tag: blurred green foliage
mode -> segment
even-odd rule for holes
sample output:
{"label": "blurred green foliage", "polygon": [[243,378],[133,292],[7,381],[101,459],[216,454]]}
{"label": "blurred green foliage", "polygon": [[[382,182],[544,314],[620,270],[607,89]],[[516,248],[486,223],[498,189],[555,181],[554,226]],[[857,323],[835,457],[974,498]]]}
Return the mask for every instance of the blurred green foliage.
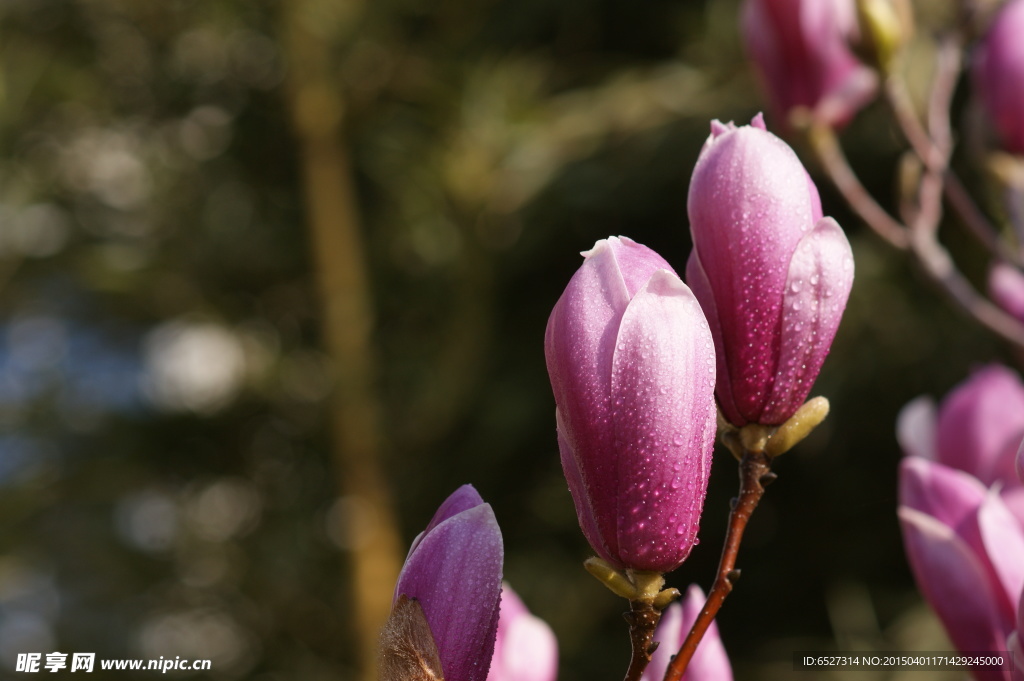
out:
{"label": "blurred green foliage", "polygon": [[[333,489],[326,422],[331,363],[322,350],[294,144],[285,112],[280,6],[265,0],[4,0],[0,12],[0,667],[11,670],[17,652],[96,652],[100,658],[210,657],[214,671],[194,679],[355,679],[345,556],[358,548],[362,508]],[[657,249],[681,272],[690,247],[685,209],[688,178],[712,118],[746,121],[762,106],[736,34],[736,2],[541,0],[325,2],[321,27],[331,38],[362,215],[377,318],[375,334],[390,451],[386,466],[407,541],[424,526],[439,502],[460,484],[471,481],[494,507],[506,539],[506,578],[560,637],[564,681],[615,677],[629,656],[620,603],[580,569],[586,548],[559,466],[541,344],[547,314],[588,247],[605,235],[624,234]],[[822,180],[825,209],[846,228],[854,244],[858,274],[846,319],[815,393],[829,396],[834,409],[825,427],[784,459],[740,555],[743,577],[719,619],[739,679],[789,678],[792,649],[947,649],[916,595],[904,559],[895,516],[895,413],[918,393],[941,395],[977,364],[1001,358],[1001,347],[951,311],[851,216]],[[736,478],[728,454],[720,452],[697,550],[668,583],[709,587]],[[867,110],[843,136],[856,164],[877,196],[888,199],[899,148],[884,110]],[[977,276],[984,264],[969,254],[964,265]]]}

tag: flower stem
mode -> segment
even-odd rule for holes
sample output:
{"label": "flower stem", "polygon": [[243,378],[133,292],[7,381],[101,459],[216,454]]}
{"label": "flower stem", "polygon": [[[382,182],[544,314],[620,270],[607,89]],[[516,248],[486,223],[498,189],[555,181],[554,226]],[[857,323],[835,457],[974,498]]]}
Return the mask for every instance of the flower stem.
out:
{"label": "flower stem", "polygon": [[745,449],[739,465],[740,487],[739,497],[733,499],[732,509],[730,513],[728,529],[715,581],[704,606],[693,625],[678,654],[674,657],[665,674],[664,681],[680,681],[702,638],[725,601],[740,573],[735,567],[740,544],[749,519],[764,494],[765,487],[777,477],[771,471],[771,458],[763,450],[753,451]]}
{"label": "flower stem", "polygon": [[661,617],[661,611],[655,608],[652,600],[648,599],[630,600],[631,611],[624,613],[624,617],[629,625],[629,629],[632,648],[632,656],[624,681],[639,681],[648,664],[657,645],[653,640],[656,627]]}

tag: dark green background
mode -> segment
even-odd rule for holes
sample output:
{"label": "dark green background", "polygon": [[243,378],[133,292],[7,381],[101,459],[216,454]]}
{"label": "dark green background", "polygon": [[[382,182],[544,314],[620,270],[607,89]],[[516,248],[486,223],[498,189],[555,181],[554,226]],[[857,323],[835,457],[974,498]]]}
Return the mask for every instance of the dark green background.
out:
{"label": "dark green background", "polygon": [[[280,6],[261,0],[7,0],[0,9],[0,321],[0,665],[13,669],[13,653],[35,648],[130,658],[184,640],[215,660],[211,679],[355,679],[346,583],[349,546],[336,521],[346,510],[331,482],[326,400],[330,389],[304,216],[296,145],[286,116]],[[359,194],[377,322],[374,331],[390,453],[386,465],[406,543],[423,527],[440,501],[459,485],[471,481],[494,508],[506,542],[506,578],[559,635],[563,680],[618,678],[628,659],[624,605],[581,570],[588,553],[560,470],[542,346],[546,316],[586,250],[599,238],[624,234],[657,250],[681,273],[690,248],[685,205],[689,175],[713,118],[745,122],[765,106],[737,36],[737,3],[604,0],[378,0],[364,4],[323,2],[325,33],[333,40],[338,88],[347,101],[346,136]],[[947,650],[912,585],[896,524],[896,413],[922,392],[940,396],[981,363],[1008,358],[1003,347],[952,310],[896,255],[858,224],[813,166],[827,213],[842,224],[854,246],[857,275],[846,317],[814,392],[830,398],[833,412],[819,432],[777,463],[778,477],[750,525],[739,563],[744,575],[720,616],[720,628],[740,679],[792,678],[790,651],[836,647],[857,650]],[[154,331],[182,325],[226,333],[245,354],[247,370],[223,397],[183,406],[152,400],[143,384]],[[892,205],[894,168],[903,146],[883,105],[874,104],[842,136],[854,164],[881,202]],[[729,454],[718,452],[698,546],[669,584],[711,583],[736,474]],[[979,282],[987,264],[956,224],[942,234],[968,275]],[[986,196],[976,165],[957,157],[970,185]]]}

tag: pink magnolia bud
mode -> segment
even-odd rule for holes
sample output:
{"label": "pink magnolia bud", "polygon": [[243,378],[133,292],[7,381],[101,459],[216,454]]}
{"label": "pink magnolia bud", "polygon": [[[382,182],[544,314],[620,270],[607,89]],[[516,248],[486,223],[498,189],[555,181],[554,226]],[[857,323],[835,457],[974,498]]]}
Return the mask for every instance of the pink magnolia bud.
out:
{"label": "pink magnolia bud", "polygon": [[988,285],[990,295],[993,301],[1009,314],[1024,322],[1024,273],[1010,265],[1000,263],[993,266],[990,271]]}
{"label": "pink magnolia bud", "polygon": [[1024,385],[1017,374],[1004,366],[993,364],[979,370],[948,394],[937,411],[929,398],[919,398],[905,407],[898,420],[897,430],[900,443],[908,454],[938,461],[943,464],[969,473],[986,486],[998,485],[1004,501],[1024,527],[1024,488],[1015,471],[1015,463],[1024,433]]}
{"label": "pink magnolia bud", "polygon": [[784,126],[788,126],[789,114],[799,106],[808,109],[814,119],[829,125],[839,126],[848,122],[858,110],[871,101],[877,88],[877,77],[873,71],[858,61],[847,44],[857,25],[854,0],[747,0],[742,9],[741,32],[770,99],[773,112]]}
{"label": "pink magnolia bud", "polygon": [[689,190],[688,209],[694,247],[687,265],[687,279],[707,316],[714,337],[718,362],[717,399],[726,418],[737,427],[752,423],[775,425],[785,422],[804,403],[835,336],[853,281],[853,259],[848,241],[835,220],[823,217],[818,192],[793,151],[780,139],[766,131],[759,115],[750,126],[737,127],[713,121],[712,132],[695,166]]}
{"label": "pink magnolia bud", "polygon": [[999,135],[1005,150],[1018,154],[1024,154],[1024,45],[1020,38],[1024,31],[1024,0],[1010,0],[1000,9],[974,56],[973,79],[987,113]]}
{"label": "pink magnolia bud", "polygon": [[424,531],[414,539],[396,586],[394,598],[396,605],[402,595],[417,601],[421,607],[435,642],[446,681],[485,681],[494,649],[498,620],[503,554],[502,537],[490,505],[485,503],[471,485],[464,485],[454,492],[440,507]]}
{"label": "pink magnolia bud", "polygon": [[497,639],[487,681],[555,681],[558,669],[558,651],[556,638],[550,627],[541,619],[532,615],[511,587],[507,583],[502,585],[501,610],[498,624]]}
{"label": "pink magnolia bud", "polygon": [[695,296],[657,253],[625,237],[598,241],[554,307],[545,332],[545,356],[554,394],[561,460],[583,533],[599,556],[621,568],[667,572],[679,567],[695,543],[710,471],[716,426],[714,399],[714,350],[709,328]]}
{"label": "pink magnolia bud", "polygon": [[[1024,532],[996,493],[988,490],[975,478],[965,473],[919,457],[906,457],[901,464],[898,511],[909,561],[919,587],[944,626],[953,644],[961,651],[1003,651],[1008,637],[1016,625],[1018,600],[1024,584]],[[973,675],[980,681],[1006,681],[1008,674],[1002,669],[976,668]]]}
{"label": "pink magnolia bud", "polygon": [[[662,681],[673,656],[677,654],[705,603],[705,596],[699,586],[691,584],[683,601],[674,603],[664,610],[662,618],[655,632],[654,639],[660,643],[640,681]],[[698,646],[683,676],[681,681],[732,681],[733,677],[730,662],[719,635],[717,624],[713,621]]]}

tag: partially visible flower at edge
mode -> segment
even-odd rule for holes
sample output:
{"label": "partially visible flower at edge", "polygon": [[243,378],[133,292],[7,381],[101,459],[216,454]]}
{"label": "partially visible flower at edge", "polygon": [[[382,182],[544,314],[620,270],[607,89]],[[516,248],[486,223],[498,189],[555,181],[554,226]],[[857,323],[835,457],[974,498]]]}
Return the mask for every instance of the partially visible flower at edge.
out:
{"label": "partially visible flower at edge", "polygon": [[1015,461],[1024,436],[1024,385],[1016,372],[1002,365],[992,364],[979,369],[949,393],[938,407],[930,397],[920,397],[907,404],[900,413],[897,423],[897,437],[904,451],[909,455],[936,461],[971,474],[987,487],[998,483],[1003,500],[1024,528],[1024,484],[1015,472]]}
{"label": "partially visible flower at edge", "polygon": [[508,584],[504,583],[502,588],[501,605],[495,648],[487,681],[555,681],[558,669],[558,646],[554,633],[544,621],[530,613],[523,602]]}
{"label": "partially visible flower at edge", "polygon": [[[950,639],[960,652],[1003,650],[1017,623],[1017,609],[1024,582],[1024,531],[998,496],[969,474],[920,457],[910,456],[901,461],[898,512],[908,558],[919,588],[943,624]],[[1000,668],[978,667],[972,670],[977,681],[1008,681],[1010,672]]]}
{"label": "partially visible flower at edge", "polygon": [[855,0],[746,0],[741,15],[741,34],[760,76],[774,112],[783,128],[790,128],[792,115],[797,108],[806,108],[813,120],[832,126],[843,126],[873,98],[878,86],[878,76],[856,58],[850,48],[849,41],[857,30]]}
{"label": "partially visible flower at edge", "polygon": [[[682,601],[674,603],[664,610],[661,621],[656,629],[654,639],[660,643],[640,681],[662,681],[671,659],[679,650],[705,603],[705,595],[698,585],[691,585]],[[728,657],[719,635],[717,623],[712,621],[688,665],[681,681],[732,681],[732,671]]]}
{"label": "partially visible flower at edge", "polygon": [[[446,681],[485,681],[494,649],[498,625],[503,557],[502,537],[492,510],[471,485],[463,485],[445,500],[423,532],[414,539],[396,585],[392,615],[382,634],[381,664],[383,681],[400,681],[406,674],[400,663],[412,654],[426,656],[427,650],[409,650],[410,640],[396,640],[394,623],[400,607],[420,608],[430,631]],[[394,679],[385,676],[390,665]]]}
{"label": "partially visible flower at edge", "polygon": [[1016,154],[1024,154],[1024,68],[1024,43],[1020,38],[1024,30],[1024,0],[1011,0],[1004,4],[993,19],[988,31],[975,52],[972,73],[974,85],[978,91],[987,114],[998,133],[1002,144],[1006,151]]}

